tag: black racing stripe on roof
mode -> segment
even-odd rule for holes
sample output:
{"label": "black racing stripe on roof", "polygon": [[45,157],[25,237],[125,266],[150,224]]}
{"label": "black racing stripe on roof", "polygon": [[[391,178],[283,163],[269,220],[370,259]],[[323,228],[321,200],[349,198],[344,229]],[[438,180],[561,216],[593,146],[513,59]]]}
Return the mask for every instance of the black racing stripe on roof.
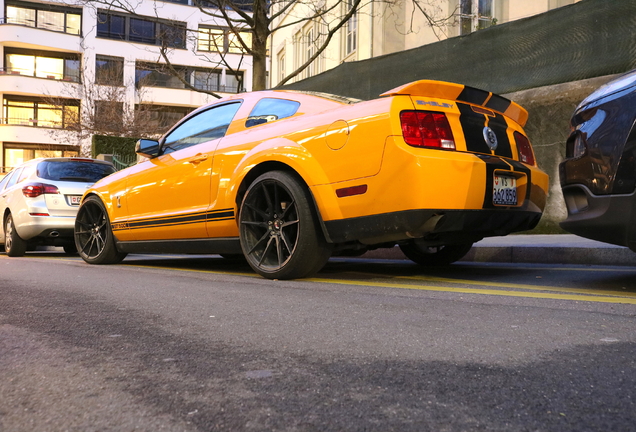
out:
{"label": "black racing stripe on roof", "polygon": [[458,101],[462,101],[478,105],[483,105],[485,101],[486,101],[490,94],[489,92],[471,87],[465,86],[464,88],[457,98]]}
{"label": "black racing stripe on roof", "polygon": [[485,107],[501,112],[505,112],[511,104],[512,102],[505,98],[498,95],[493,94],[491,98],[488,101]]}
{"label": "black racing stripe on roof", "polygon": [[503,115],[496,113],[494,117],[490,117],[488,125],[496,135],[498,144],[496,149],[494,153],[498,156],[500,156],[508,158],[512,158],[512,151],[510,141],[508,137],[507,130],[507,124]]}

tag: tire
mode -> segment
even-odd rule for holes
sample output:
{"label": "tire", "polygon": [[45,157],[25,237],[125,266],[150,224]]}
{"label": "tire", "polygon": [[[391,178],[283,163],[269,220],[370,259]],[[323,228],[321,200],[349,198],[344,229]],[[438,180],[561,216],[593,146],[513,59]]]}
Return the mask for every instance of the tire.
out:
{"label": "tire", "polygon": [[77,251],[83,260],[91,264],[115,264],[121,262],[127,254],[117,251],[107,211],[99,198],[95,196],[89,196],[82,204],[79,210],[76,218],[74,235]]}
{"label": "tire", "polygon": [[315,213],[309,193],[293,175],[282,171],[272,171],[263,174],[250,185],[241,204],[239,219],[240,242],[245,258],[255,272],[266,278],[273,279],[291,279],[307,277],[319,271],[326,263],[331,255],[332,246],[328,244],[319,230]]}
{"label": "tire", "polygon": [[11,214],[8,214],[5,223],[5,236],[4,243],[5,251],[9,257],[19,257],[24,256],[27,249],[27,242],[20,237],[17,232]]}
{"label": "tire", "polygon": [[422,266],[441,266],[450,264],[464,257],[472,247],[473,243],[456,244],[436,246],[425,246],[417,242],[417,240],[411,240],[409,243],[398,245],[407,258]]}

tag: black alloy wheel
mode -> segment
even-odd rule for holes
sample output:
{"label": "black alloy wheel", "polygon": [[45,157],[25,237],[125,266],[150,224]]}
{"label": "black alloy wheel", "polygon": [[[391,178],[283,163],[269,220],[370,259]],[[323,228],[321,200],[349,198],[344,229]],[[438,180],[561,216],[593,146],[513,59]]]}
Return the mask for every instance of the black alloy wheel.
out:
{"label": "black alloy wheel", "polygon": [[411,240],[409,243],[398,245],[407,258],[422,266],[441,266],[450,264],[464,257],[472,247],[473,243],[454,244],[448,245],[432,246],[428,246],[421,244],[416,240]]}
{"label": "black alloy wheel", "polygon": [[75,225],[75,244],[78,252],[84,261],[91,264],[113,264],[121,262],[127,254],[117,251],[113,234],[107,212],[103,204],[99,198],[95,196],[90,196],[82,203],[77,215]]}
{"label": "black alloy wheel", "polygon": [[15,228],[14,222],[11,214],[8,214],[6,219],[4,233],[5,231],[5,236],[4,243],[5,251],[9,257],[20,257],[24,255],[27,249],[27,242],[20,237]]}
{"label": "black alloy wheel", "polygon": [[307,277],[319,271],[325,264],[331,255],[332,245],[328,244],[318,227],[317,220],[308,191],[292,174],[282,171],[271,171],[260,176],[251,184],[241,204],[239,220],[240,240],[244,255],[254,271],[266,278],[275,279],[290,279]]}

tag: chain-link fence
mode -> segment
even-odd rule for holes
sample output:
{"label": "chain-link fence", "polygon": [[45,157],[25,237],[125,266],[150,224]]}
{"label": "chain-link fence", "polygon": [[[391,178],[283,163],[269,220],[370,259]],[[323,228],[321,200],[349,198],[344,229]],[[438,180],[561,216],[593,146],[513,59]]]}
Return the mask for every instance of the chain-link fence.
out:
{"label": "chain-link fence", "polygon": [[284,87],[289,89],[312,90],[365,99],[372,99],[390,89],[408,82],[423,79],[434,79],[460,83],[501,94],[527,89],[624,72],[636,68],[636,0],[584,0],[583,1],[528,18],[497,25],[465,36],[453,38],[413,49],[362,61],[344,63],[324,73]]}

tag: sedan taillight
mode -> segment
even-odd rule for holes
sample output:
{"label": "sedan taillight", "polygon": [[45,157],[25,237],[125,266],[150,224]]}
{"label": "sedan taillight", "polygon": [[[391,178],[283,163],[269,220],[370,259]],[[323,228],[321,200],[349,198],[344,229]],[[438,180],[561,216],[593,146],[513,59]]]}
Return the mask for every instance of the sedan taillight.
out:
{"label": "sedan taillight", "polygon": [[24,196],[34,198],[44,194],[59,194],[59,190],[56,186],[47,184],[39,183],[30,183],[23,186],[22,191]]}
{"label": "sedan taillight", "polygon": [[529,141],[527,137],[518,132],[514,132],[514,136],[517,147],[519,160],[524,163],[531,165],[535,165],[535,160],[532,148]]}
{"label": "sedan taillight", "polygon": [[409,145],[419,147],[437,148],[455,150],[455,144],[452,132],[447,118],[444,113],[421,111],[403,111],[400,116],[402,131],[405,142]]}

